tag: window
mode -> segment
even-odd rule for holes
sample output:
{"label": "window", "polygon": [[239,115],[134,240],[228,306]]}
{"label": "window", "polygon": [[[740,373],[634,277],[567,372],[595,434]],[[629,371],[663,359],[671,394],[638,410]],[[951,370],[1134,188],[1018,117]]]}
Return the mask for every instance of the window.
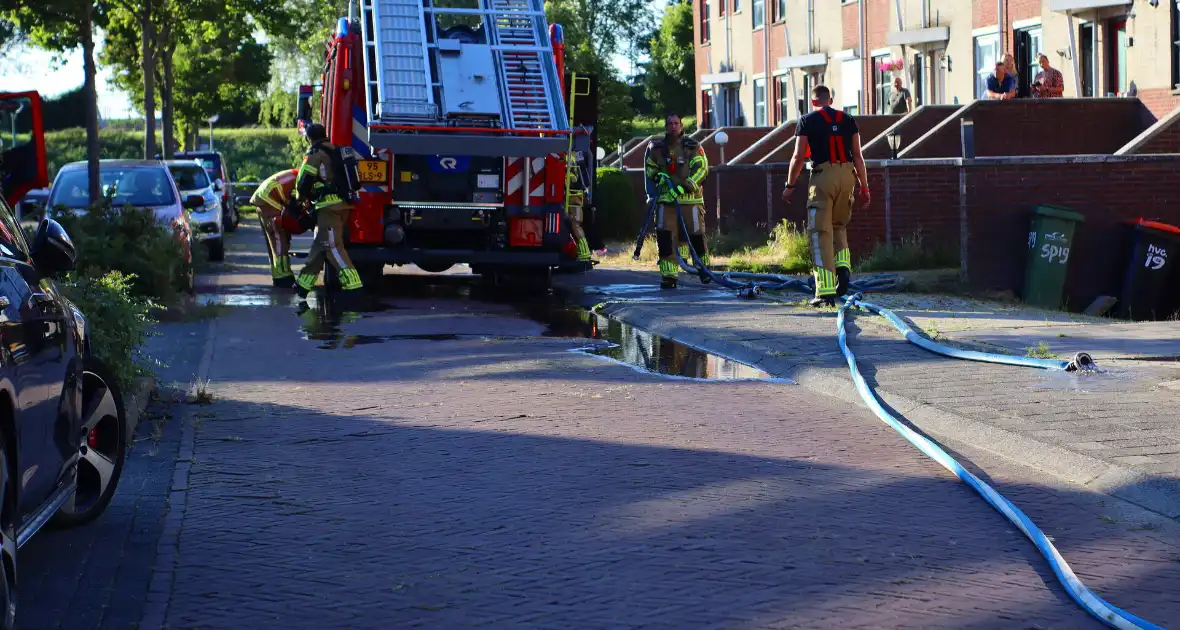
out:
{"label": "window", "polygon": [[710,17],[711,5],[710,0],[701,0],[700,17],[700,35],[702,44],[706,43],[710,41]]}
{"label": "window", "polygon": [[767,104],[766,83],[766,79],[755,79],[753,83],[754,95],[754,126],[759,127],[767,125]]}
{"label": "window", "polygon": [[884,114],[887,107],[892,90],[892,83],[891,72],[882,70],[878,67],[889,59],[889,54],[872,57],[872,71],[874,79],[874,110],[878,114]]}
{"label": "window", "polygon": [[738,14],[741,10],[741,0],[733,0],[733,12]]}
{"label": "window", "polygon": [[719,17],[725,17],[727,10],[728,0],[722,0],[719,4]]}
{"label": "window", "polygon": [[[100,169],[100,182],[104,195],[110,196],[116,206],[131,205],[136,207],[165,206],[176,203],[173,185],[162,168],[133,166],[127,167],[105,166]],[[87,169],[83,167],[60,171],[53,187],[49,207],[63,206],[73,209],[86,209],[89,205],[89,179]]]}
{"label": "window", "polygon": [[199,164],[195,163],[191,165],[179,164],[169,164],[168,167],[174,178],[177,188],[182,191],[190,191],[203,189],[210,186],[210,181],[205,170]]}
{"label": "window", "polygon": [[975,37],[974,52],[976,80],[975,84],[975,99],[986,98],[987,88],[987,79],[995,71],[995,65],[999,59],[999,38],[998,34]]}
{"label": "window", "polygon": [[1126,18],[1109,21],[1108,30],[1108,81],[1107,92],[1113,95],[1121,95],[1126,92],[1129,84],[1127,73],[1127,48],[1128,43],[1126,23]]}
{"label": "window", "polygon": [[777,99],[776,104],[776,122],[781,124],[789,120],[790,112],[789,106],[791,98],[789,90],[789,80],[787,75],[777,76],[775,82],[776,95]]}
{"label": "window", "polygon": [[714,103],[711,90],[706,89],[701,92],[702,105],[701,106],[702,119],[700,122],[699,127],[703,129],[710,129],[715,128],[714,124]]}
{"label": "window", "polygon": [[785,20],[787,9],[786,0],[775,0],[775,7],[773,19],[776,22]]}
{"label": "window", "polygon": [[844,112],[854,116],[859,114],[859,100],[862,88],[862,74],[861,59],[854,58],[843,61],[841,65],[841,91],[840,102]]}
{"label": "window", "polygon": [[1168,3],[1171,15],[1171,37],[1172,41],[1171,54],[1171,67],[1172,83],[1174,88],[1180,89],[1180,2],[1173,1]]}
{"label": "window", "polygon": [[752,6],[753,28],[758,28],[764,26],[765,20],[765,16],[764,12],[765,6],[765,0],[752,0]]}

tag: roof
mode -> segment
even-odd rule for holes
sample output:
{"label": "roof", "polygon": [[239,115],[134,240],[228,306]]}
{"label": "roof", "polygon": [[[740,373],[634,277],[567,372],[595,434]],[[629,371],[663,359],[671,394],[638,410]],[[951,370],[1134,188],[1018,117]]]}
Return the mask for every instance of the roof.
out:
{"label": "roof", "polygon": [[186,159],[174,159],[162,161],[167,165],[184,165],[189,166],[200,167],[199,163],[195,161]]}
{"label": "roof", "polygon": [[222,157],[221,152],[217,151],[191,151],[189,152],[180,152],[174,153],[174,157],[187,156],[195,157],[200,156],[211,156]]}
{"label": "roof", "polygon": [[[155,166],[160,166],[161,162],[157,160],[127,159],[103,159],[99,160],[100,166],[118,166],[131,167],[138,166],[142,167]],[[72,162],[62,166],[60,170],[73,170],[87,165],[87,161]]]}

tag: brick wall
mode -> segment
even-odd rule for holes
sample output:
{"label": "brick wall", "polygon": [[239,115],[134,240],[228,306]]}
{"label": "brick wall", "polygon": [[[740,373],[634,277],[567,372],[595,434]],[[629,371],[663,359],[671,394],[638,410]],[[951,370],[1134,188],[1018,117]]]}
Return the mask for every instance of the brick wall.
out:
{"label": "brick wall", "polygon": [[859,5],[855,3],[845,5],[841,6],[842,32],[842,49],[855,49],[859,43],[858,20],[858,15]]}
{"label": "brick wall", "polygon": [[862,143],[862,147],[869,142],[882,134],[888,128],[903,118],[901,115],[867,115],[865,116],[857,116],[856,119],[860,132]]}
{"label": "brick wall", "polygon": [[1180,96],[1174,95],[1169,88],[1159,88],[1155,89],[1143,89],[1139,91],[1138,97],[1148,108],[1157,119],[1162,119],[1168,114],[1180,107]]}
{"label": "brick wall", "polygon": [[[795,122],[790,122],[784,125],[781,125],[763,137],[763,144],[755,148],[748,154],[742,158],[740,163],[745,164],[755,164],[793,136],[796,126]],[[726,155],[730,155],[729,150]]]}
{"label": "brick wall", "polygon": [[[866,0],[866,24],[867,48],[866,55],[871,54],[872,50],[888,46],[887,38],[889,30],[896,30],[896,18],[893,10],[894,0]],[[855,28],[856,20],[854,15],[853,23]]]}
{"label": "brick wall", "polygon": [[[774,129],[771,127],[725,127],[716,131],[725,131],[728,136],[727,144],[725,146],[725,153],[728,158],[735,157]],[[701,145],[704,149],[710,165],[721,165],[720,147],[716,143],[712,135],[702,140]]]}
{"label": "brick wall", "polygon": [[642,169],[644,165],[644,156],[648,145],[650,141],[659,137],[654,135],[644,139],[629,150],[625,152],[623,159],[624,168],[637,168]]}
{"label": "brick wall", "polygon": [[[1120,158],[1026,158],[977,160],[961,166],[943,161],[929,163],[914,161],[869,163],[869,178],[873,196],[872,206],[854,216],[848,233],[855,262],[889,237],[895,241],[919,231],[926,243],[956,246],[960,243],[960,171],[965,173],[967,188],[967,269],[971,285],[979,289],[1022,291],[1026,242],[1031,214],[1036,205],[1049,204],[1069,208],[1087,217],[1074,238],[1066,290],[1068,306],[1079,311],[1099,295],[1117,295],[1126,262],[1126,221],[1144,217],[1180,225],[1180,187],[1174,186],[1173,175],[1180,167],[1180,156],[1143,156]],[[799,180],[800,189],[789,208],[779,199],[786,174],[786,168],[713,168],[706,183],[706,206],[709,226],[715,225],[718,183],[721,178],[723,230],[740,226],[766,228],[785,219],[804,226],[807,172]],[[636,193],[643,202],[642,172],[632,172]],[[892,231],[886,233],[886,203]],[[768,206],[767,172],[770,176],[770,202]],[[889,180],[890,198],[885,195],[886,176]]]}
{"label": "brick wall", "polygon": [[[954,105],[946,106],[921,106],[903,119],[896,131],[901,135],[903,149],[924,135],[935,126],[959,110],[960,106]],[[891,152],[882,130],[876,137],[869,139],[862,133],[863,151],[866,159],[887,159],[891,158]]]}
{"label": "brick wall", "polygon": [[[980,165],[967,167],[968,197],[968,272],[972,286],[988,289],[1012,289],[1019,293],[1023,283],[1025,256],[1012,254],[1025,251],[1031,213],[1036,204],[1050,204],[1068,208],[1087,217],[1072,243],[1066,292],[1070,309],[1083,309],[1098,295],[1117,295],[1125,265],[1126,221],[1144,217],[1180,225],[1180,189],[1170,181],[1180,164],[1180,158],[1152,156],[1124,161],[1077,164],[1066,160],[1053,164]],[[1085,169],[1085,178],[1078,177],[1079,169]]]}
{"label": "brick wall", "polygon": [[1094,99],[1023,99],[1011,101],[976,101],[935,129],[933,133],[902,151],[902,158],[936,158],[961,157],[960,118],[967,117],[974,121],[975,149],[977,157],[1006,156],[1109,154],[1115,152],[1154,123],[1154,117],[1138,99],[1118,98]]}
{"label": "brick wall", "polygon": [[972,21],[973,29],[982,28],[988,26],[993,26],[998,23],[997,10],[997,6],[995,2],[981,1],[977,0],[972,3]]}
{"label": "brick wall", "polygon": [[1180,108],[1159,121],[1131,143],[1124,147],[1125,155],[1172,154],[1180,154]]}
{"label": "brick wall", "polygon": [[759,164],[775,164],[789,162],[795,147],[795,139],[791,137],[775,147],[763,158],[759,162]]}

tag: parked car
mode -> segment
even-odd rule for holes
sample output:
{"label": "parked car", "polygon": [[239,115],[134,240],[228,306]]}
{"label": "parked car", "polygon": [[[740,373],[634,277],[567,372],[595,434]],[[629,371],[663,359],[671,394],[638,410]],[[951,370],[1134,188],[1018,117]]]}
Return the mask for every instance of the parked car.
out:
{"label": "parked car", "polygon": [[204,168],[198,161],[172,160],[165,163],[171,173],[182,198],[186,199],[192,195],[201,196],[205,203],[202,207],[190,211],[190,220],[193,225],[195,239],[204,243],[208,248],[210,261],[223,261],[225,256],[223,233],[223,204]]}
{"label": "parked car", "polygon": [[[181,247],[185,261],[191,265],[194,232],[188,211],[204,208],[205,199],[197,194],[182,199],[169,169],[161,162],[152,160],[100,160],[100,179],[104,193],[117,208],[127,205],[138,208],[151,208],[160,224],[171,229]],[[89,181],[86,162],[75,162],[62,166],[51,187],[48,205],[50,209],[65,207],[78,214],[84,214],[89,206]],[[189,272],[187,291],[195,291],[195,275]]]}
{"label": "parked car", "polygon": [[29,191],[16,205],[14,209],[18,222],[23,225],[35,227],[43,216],[49,192],[49,188],[40,188]]}
{"label": "parked car", "polygon": [[229,169],[223,156],[220,152],[206,151],[176,153],[173,158],[179,160],[198,160],[206,170],[214,184],[214,190],[221,195],[224,219],[223,225],[225,232],[232,232],[236,230],[240,223],[236,198],[234,194],[234,185],[228,175]]}
{"label": "parked car", "polygon": [[73,269],[76,261],[74,245],[62,226],[51,219],[40,222],[30,247],[10,207],[0,198],[0,307],[4,320],[0,342],[0,570],[0,629],[9,630],[16,624],[18,593],[18,550],[49,522],[72,527],[93,521],[105,511],[114,496],[124,465],[127,437],[126,417],[120,390],[107,369],[92,353],[91,330],[84,314],[59,293],[51,278]]}

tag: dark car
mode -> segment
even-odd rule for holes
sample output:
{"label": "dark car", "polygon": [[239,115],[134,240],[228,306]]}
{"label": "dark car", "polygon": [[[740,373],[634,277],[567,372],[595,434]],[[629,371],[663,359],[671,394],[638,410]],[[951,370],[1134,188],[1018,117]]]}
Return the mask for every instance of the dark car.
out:
{"label": "dark car", "polygon": [[195,160],[200,162],[214,183],[214,190],[221,195],[223,212],[223,227],[226,232],[233,232],[238,227],[240,221],[233,183],[228,175],[229,169],[221,152],[205,151],[175,153],[172,159],[177,160]]}
{"label": "dark car", "polygon": [[82,525],[100,516],[110,504],[123,469],[127,439],[126,417],[120,391],[107,369],[92,355],[90,331],[85,316],[56,289],[52,277],[75,268],[75,247],[63,228],[53,220],[41,220],[30,248],[9,206],[0,198],[0,612],[0,629],[14,628],[17,606],[17,550],[51,520],[65,526]]}

